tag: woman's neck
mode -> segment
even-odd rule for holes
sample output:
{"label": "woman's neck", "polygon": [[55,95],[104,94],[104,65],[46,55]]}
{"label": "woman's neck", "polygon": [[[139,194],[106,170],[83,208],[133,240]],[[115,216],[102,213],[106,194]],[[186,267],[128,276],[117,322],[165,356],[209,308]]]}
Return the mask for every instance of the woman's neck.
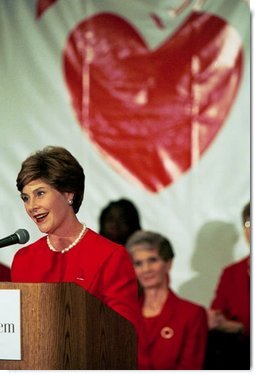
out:
{"label": "woman's neck", "polygon": [[57,231],[53,234],[49,234],[50,241],[54,246],[55,247],[60,249],[69,245],[75,240],[81,231],[83,227],[83,223],[82,225],[76,218],[70,222],[68,226],[69,227],[62,228]]}
{"label": "woman's neck", "polygon": [[167,299],[168,293],[168,288],[166,284],[159,287],[151,288],[144,290],[144,302],[143,306],[142,311],[143,316],[148,317],[152,317],[158,315],[161,311]]}

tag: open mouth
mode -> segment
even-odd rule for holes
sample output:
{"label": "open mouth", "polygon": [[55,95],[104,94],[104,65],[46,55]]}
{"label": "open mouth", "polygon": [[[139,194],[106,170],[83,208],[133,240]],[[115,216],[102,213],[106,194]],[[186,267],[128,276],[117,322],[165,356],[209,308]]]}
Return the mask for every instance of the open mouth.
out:
{"label": "open mouth", "polygon": [[34,215],[34,219],[35,219],[37,223],[41,223],[48,215],[48,213],[42,213],[44,214],[40,214]]}

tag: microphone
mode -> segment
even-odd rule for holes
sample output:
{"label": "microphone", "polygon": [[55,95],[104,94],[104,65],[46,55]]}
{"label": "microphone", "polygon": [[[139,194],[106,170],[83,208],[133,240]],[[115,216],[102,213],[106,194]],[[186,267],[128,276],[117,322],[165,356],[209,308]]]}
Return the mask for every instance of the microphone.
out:
{"label": "microphone", "polygon": [[30,238],[30,236],[27,230],[23,229],[18,229],[15,233],[6,237],[2,239],[0,239],[0,248],[18,243],[23,244],[27,242]]}

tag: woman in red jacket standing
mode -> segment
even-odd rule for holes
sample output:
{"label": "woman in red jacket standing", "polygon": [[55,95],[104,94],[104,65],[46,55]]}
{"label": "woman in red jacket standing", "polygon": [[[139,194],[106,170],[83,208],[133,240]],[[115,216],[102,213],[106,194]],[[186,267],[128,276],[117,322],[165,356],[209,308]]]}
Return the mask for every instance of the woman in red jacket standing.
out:
{"label": "woman in red jacket standing", "polygon": [[131,255],[138,280],[141,287],[140,307],[142,312],[145,331],[145,336],[148,347],[148,355],[149,365],[148,369],[163,370],[169,369],[176,370],[190,370],[203,369],[208,329],[206,312],[203,307],[181,298],[174,293],[169,286],[169,273],[171,269],[174,253],[170,242],[164,237],[159,234],[147,231],[137,231],[128,240],[126,246]]}
{"label": "woman in red jacket standing", "polygon": [[[242,259],[229,265],[222,270],[214,296],[208,311],[209,338],[208,343],[208,351],[206,357],[206,369],[239,370],[245,370],[250,369],[250,295],[251,291],[250,286],[250,254]],[[244,235],[248,245],[250,248],[250,201],[244,207],[242,213],[242,220]]]}
{"label": "woman in red jacket standing", "polygon": [[[136,277],[129,254],[124,247],[109,240],[98,234],[88,227],[78,219],[77,215],[83,199],[85,178],[84,172],[82,167],[69,151],[61,147],[49,146],[29,156],[22,164],[17,177],[17,186],[26,211],[43,235],[36,241],[18,250],[13,259],[11,270],[11,277],[13,282],[73,282],[79,285],[132,323],[135,327],[139,336],[140,328],[139,320],[140,315],[137,292],[137,282]],[[138,366],[143,369],[139,354]]]}

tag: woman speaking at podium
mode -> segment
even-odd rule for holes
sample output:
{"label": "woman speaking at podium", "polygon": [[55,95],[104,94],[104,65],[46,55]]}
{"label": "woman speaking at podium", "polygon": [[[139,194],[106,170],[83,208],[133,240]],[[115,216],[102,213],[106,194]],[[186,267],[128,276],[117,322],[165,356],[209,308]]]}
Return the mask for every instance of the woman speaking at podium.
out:
{"label": "woman speaking at podium", "polygon": [[83,199],[85,178],[83,168],[70,152],[61,147],[49,146],[30,155],[22,164],[17,177],[17,187],[20,192],[27,213],[44,235],[40,239],[29,245],[18,250],[13,259],[11,270],[12,282],[73,282],[79,285],[124,317],[137,327],[139,314],[136,276],[128,253],[124,247],[114,243],[98,234],[79,221],[76,215],[78,212]]}

